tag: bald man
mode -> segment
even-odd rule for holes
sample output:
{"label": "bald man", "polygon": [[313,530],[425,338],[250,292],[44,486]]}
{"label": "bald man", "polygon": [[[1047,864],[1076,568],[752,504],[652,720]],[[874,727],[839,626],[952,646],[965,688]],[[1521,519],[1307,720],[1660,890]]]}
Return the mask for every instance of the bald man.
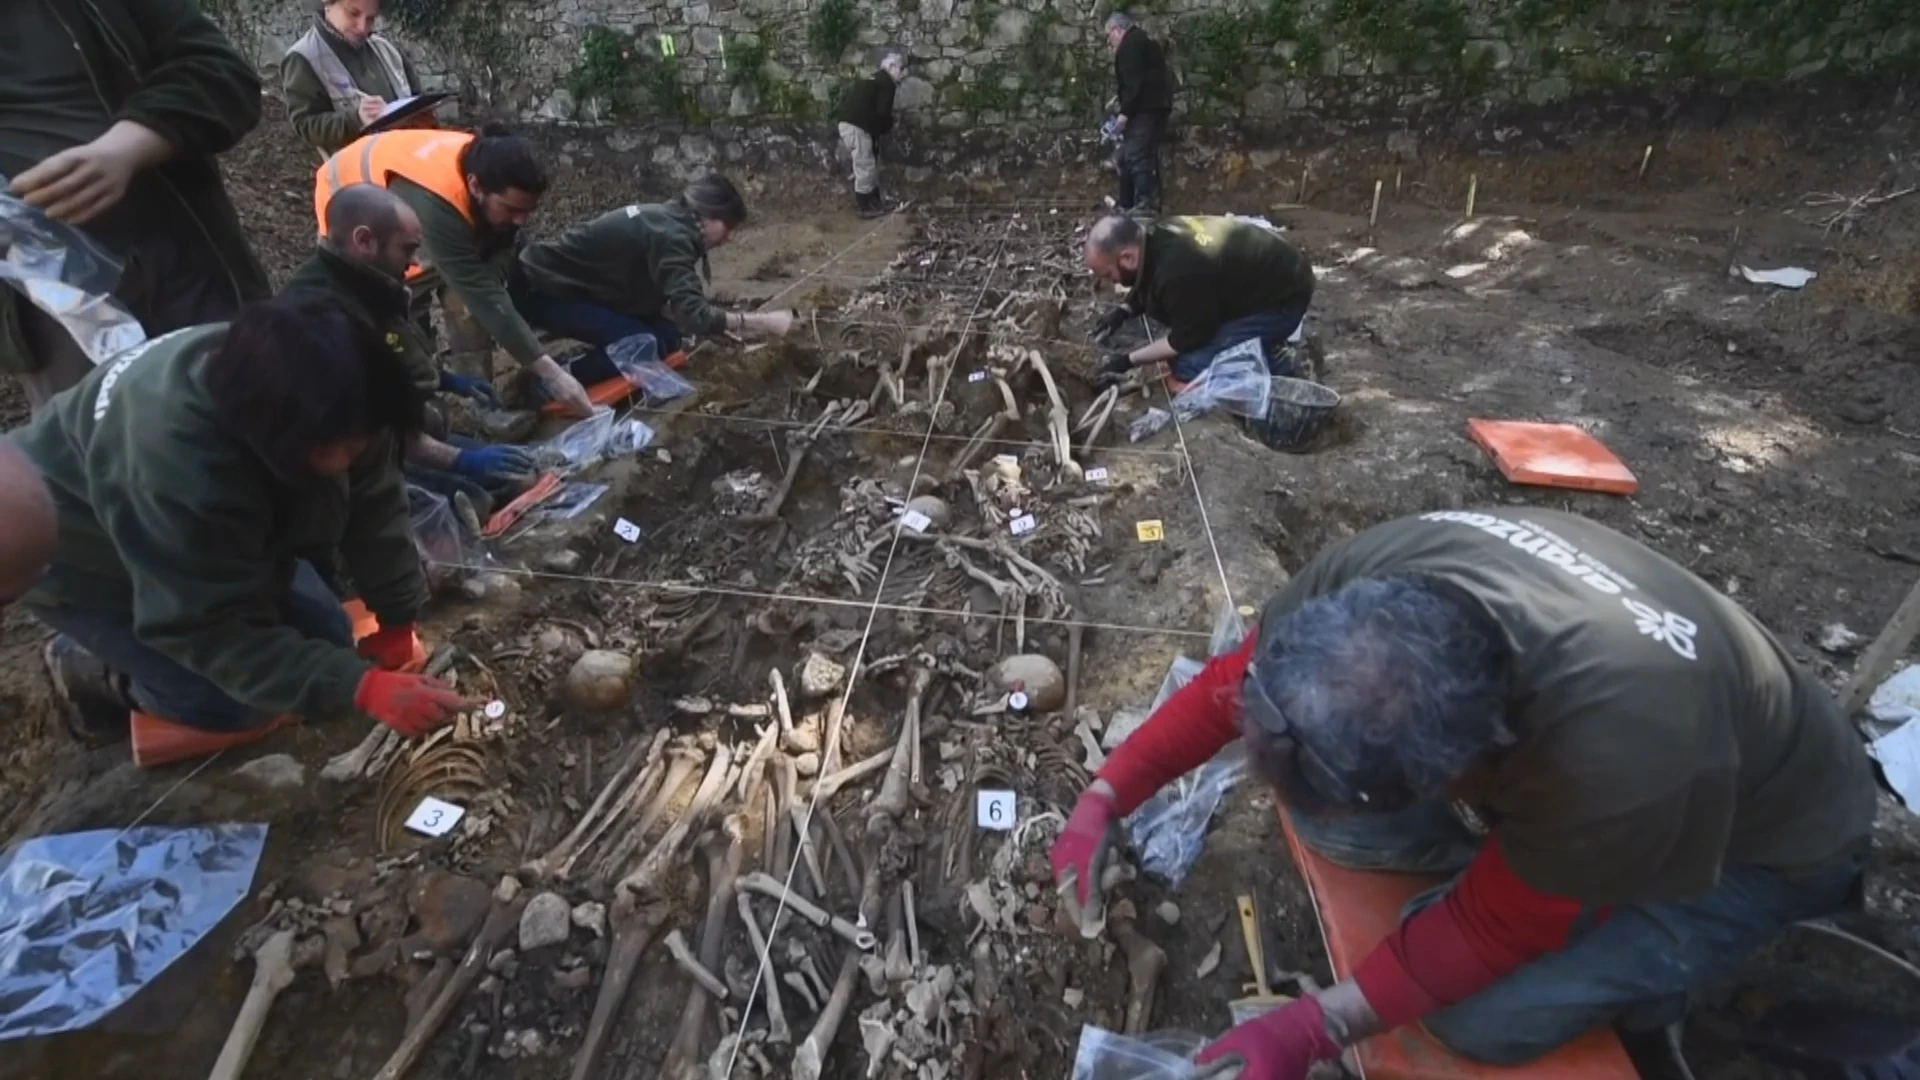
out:
{"label": "bald man", "polygon": [[[341,302],[357,317],[373,325],[405,364],[415,384],[430,401],[437,392],[455,393],[490,405],[499,403],[493,387],[484,380],[441,370],[434,360],[429,340],[409,317],[410,295],[404,280],[422,245],[422,224],[413,210],[390,191],[367,183],[342,188],[327,207],[327,237],[319,240],[316,252],[289,280],[282,294],[319,293]],[[428,424],[442,437],[421,433],[406,447],[405,466],[409,481],[450,497],[459,492],[472,502],[478,515],[485,516],[494,503],[511,499],[533,479],[538,469],[529,451],[514,445],[490,445],[448,434],[443,414],[430,407]]]}
{"label": "bald man", "polygon": [[57,527],[51,498],[38,470],[12,441],[0,438],[0,519],[7,523],[0,535],[0,606],[23,594],[38,580],[52,553],[57,539]]}

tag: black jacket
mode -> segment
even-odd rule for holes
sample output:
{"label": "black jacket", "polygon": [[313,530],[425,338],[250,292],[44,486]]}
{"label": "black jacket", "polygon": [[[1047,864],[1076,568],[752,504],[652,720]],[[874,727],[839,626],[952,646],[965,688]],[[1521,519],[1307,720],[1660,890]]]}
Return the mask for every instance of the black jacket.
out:
{"label": "black jacket", "polygon": [[850,87],[834,119],[860,128],[876,138],[890,133],[894,121],[893,110],[896,87],[894,80],[886,71],[882,70]]}
{"label": "black jacket", "polygon": [[296,269],[283,288],[282,295],[305,293],[324,295],[342,304],[352,314],[368,323],[379,333],[407,369],[411,380],[424,397],[430,398],[438,389],[439,369],[435,363],[431,343],[426,341],[410,314],[410,294],[406,285],[374,268],[357,263],[341,254],[323,239],[312,257]]}
{"label": "black jacket", "polygon": [[1167,113],[1172,109],[1172,82],[1164,49],[1137,25],[1127,30],[1115,52],[1114,62],[1119,114],[1130,117],[1144,113]]}

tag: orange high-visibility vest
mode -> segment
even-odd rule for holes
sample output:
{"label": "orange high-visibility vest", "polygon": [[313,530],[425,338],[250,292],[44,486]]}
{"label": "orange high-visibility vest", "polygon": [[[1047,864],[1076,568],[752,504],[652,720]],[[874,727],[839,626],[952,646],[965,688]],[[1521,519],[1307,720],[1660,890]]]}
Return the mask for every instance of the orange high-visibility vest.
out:
{"label": "orange high-visibility vest", "polygon": [[471,224],[473,220],[466,181],[460,166],[460,156],[475,136],[470,132],[423,129],[400,129],[364,137],[339,150],[317,169],[315,177],[314,205],[320,237],[327,236],[326,211],[334,194],[344,187],[359,183],[372,183],[386,189],[394,176],[401,177],[439,196],[456,209]]}

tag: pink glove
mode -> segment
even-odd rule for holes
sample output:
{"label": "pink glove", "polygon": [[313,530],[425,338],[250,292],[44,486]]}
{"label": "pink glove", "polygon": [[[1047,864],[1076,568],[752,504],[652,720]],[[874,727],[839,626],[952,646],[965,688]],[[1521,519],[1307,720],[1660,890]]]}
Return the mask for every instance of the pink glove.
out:
{"label": "pink glove", "polygon": [[1056,882],[1063,882],[1068,871],[1076,874],[1078,903],[1084,907],[1090,902],[1091,891],[1096,887],[1111,840],[1111,832],[1117,816],[1112,797],[1090,787],[1078,799],[1062,833],[1051,850],[1051,865]]}
{"label": "pink glove", "polygon": [[1315,997],[1308,995],[1255,1019],[1239,1025],[1203,1049],[1194,1061],[1203,1066],[1227,1057],[1237,1057],[1244,1063],[1237,1080],[1304,1080],[1314,1063],[1339,1057],[1340,1048],[1325,1030],[1325,1013]]}

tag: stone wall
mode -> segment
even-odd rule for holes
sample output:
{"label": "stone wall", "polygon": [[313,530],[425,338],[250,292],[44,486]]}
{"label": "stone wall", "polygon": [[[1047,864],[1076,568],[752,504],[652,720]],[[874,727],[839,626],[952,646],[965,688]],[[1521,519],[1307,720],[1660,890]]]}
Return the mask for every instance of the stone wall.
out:
{"label": "stone wall", "polygon": [[[495,115],[580,123],[671,123],[695,129],[721,119],[808,120],[826,116],[847,83],[861,75],[883,43],[904,46],[916,60],[897,100],[916,128],[1092,128],[1111,89],[1111,70],[1098,25],[1108,7],[1070,0],[387,0],[387,28],[432,80]],[[1675,83],[1791,80],[1817,74],[1900,74],[1920,70],[1920,0],[1141,0],[1134,15],[1172,48],[1181,81],[1180,110],[1192,121],[1260,127],[1303,113],[1320,119],[1372,115],[1448,102],[1550,103],[1579,93]],[[313,0],[203,0],[242,45],[270,67],[306,23]]]}

